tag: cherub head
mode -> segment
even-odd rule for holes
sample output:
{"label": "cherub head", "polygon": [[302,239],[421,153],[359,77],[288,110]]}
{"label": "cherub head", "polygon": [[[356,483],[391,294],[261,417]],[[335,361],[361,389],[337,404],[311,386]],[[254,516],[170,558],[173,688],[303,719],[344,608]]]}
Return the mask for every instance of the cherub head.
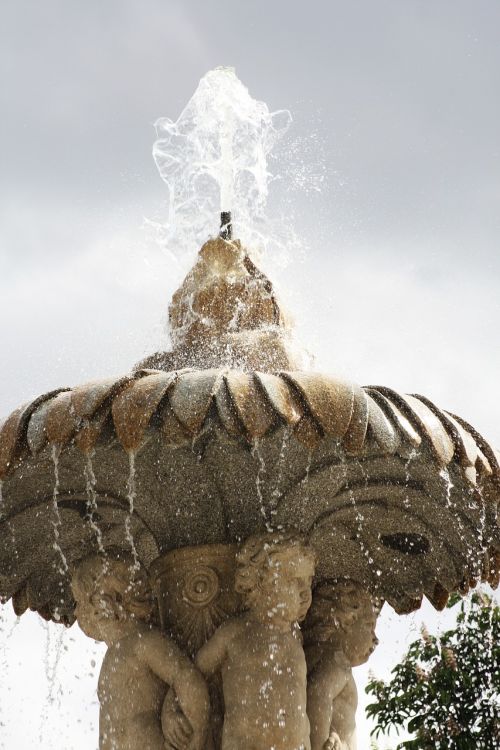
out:
{"label": "cherub head", "polygon": [[71,586],[76,605],[75,614],[80,627],[85,634],[94,639],[109,642],[124,633],[132,621],[150,621],[154,610],[153,597],[146,572],[128,555],[120,554],[120,557],[103,557],[99,555],[92,555],[78,562],[73,572]]}
{"label": "cherub head", "polygon": [[251,537],[245,542],[236,556],[235,590],[243,595],[246,607],[253,612],[257,619],[265,621],[281,621],[285,623],[292,623],[303,620],[311,603],[311,589],[315,563],[315,553],[302,536],[295,531],[278,531],[276,532],[265,532]]}
{"label": "cherub head", "polygon": [[357,666],[367,661],[378,642],[375,632],[376,621],[381,608],[381,603],[360,585],[347,579],[335,581],[325,581],[318,585],[313,594],[311,606],[304,625],[304,636],[306,645],[317,643],[328,643],[342,650],[352,666]]}

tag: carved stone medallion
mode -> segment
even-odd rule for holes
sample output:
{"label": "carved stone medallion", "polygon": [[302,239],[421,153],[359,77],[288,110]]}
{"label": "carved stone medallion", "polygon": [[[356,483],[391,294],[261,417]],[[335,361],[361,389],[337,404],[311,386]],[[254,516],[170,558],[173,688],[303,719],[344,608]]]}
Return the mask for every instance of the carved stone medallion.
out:
{"label": "carved stone medallion", "polygon": [[221,623],[241,610],[241,597],[234,590],[235,557],[236,545],[213,544],[193,547],[186,547],[171,551],[160,557],[151,565],[150,572],[152,584],[158,603],[162,628],[173,635],[178,642],[190,655],[194,655],[215,631]]}

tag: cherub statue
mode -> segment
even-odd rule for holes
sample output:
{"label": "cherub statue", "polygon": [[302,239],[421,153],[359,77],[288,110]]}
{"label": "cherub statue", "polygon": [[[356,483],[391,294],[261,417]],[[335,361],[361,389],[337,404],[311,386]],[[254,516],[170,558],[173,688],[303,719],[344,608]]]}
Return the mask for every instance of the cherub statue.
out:
{"label": "cherub statue", "polygon": [[308,672],[307,711],[310,723],[311,750],[356,750],[355,716],[357,705],[357,691],[351,668],[366,663],[378,642],[375,633],[376,620],[380,610],[380,603],[356,583],[344,580],[321,583],[314,591],[311,607],[304,625],[304,643]]}
{"label": "cherub statue", "polygon": [[209,712],[208,692],[204,679],[189,659],[173,641],[152,624],[153,599],[145,571],[125,555],[112,559],[94,555],[80,561],[73,574],[71,586],[76,603],[75,614],[82,631],[91,638],[105,642],[108,647],[99,676],[98,695],[100,703],[99,742],[100,750],[163,750],[168,747],[161,727],[160,716],[168,685],[173,687],[184,716],[185,728],[182,746],[194,750],[201,750],[204,744]]}
{"label": "cherub statue", "polygon": [[315,562],[314,552],[297,532],[264,532],[248,539],[236,555],[235,590],[243,595],[247,610],[243,615],[226,620],[200,650],[196,658],[196,664],[207,679],[220,675],[225,709],[221,748],[225,750],[309,750],[309,723],[306,711],[306,664],[298,623],[304,618],[311,603],[311,588]]}

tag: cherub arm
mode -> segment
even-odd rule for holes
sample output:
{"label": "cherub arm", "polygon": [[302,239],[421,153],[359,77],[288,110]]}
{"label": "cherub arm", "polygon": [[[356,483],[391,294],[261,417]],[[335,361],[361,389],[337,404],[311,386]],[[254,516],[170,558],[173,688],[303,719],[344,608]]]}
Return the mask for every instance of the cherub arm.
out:
{"label": "cherub arm", "polygon": [[198,668],[205,677],[210,678],[220,670],[227,657],[227,651],[228,645],[239,625],[239,621],[235,620],[231,620],[220,627],[198,652],[195,658],[195,663]]}
{"label": "cherub arm", "polygon": [[307,700],[307,712],[310,724],[311,750],[344,750],[345,745],[340,740],[336,731],[335,720],[332,709],[333,703],[345,687],[349,678],[349,670],[327,660],[318,663],[308,677]]}
{"label": "cherub arm", "polygon": [[192,734],[189,739],[189,747],[193,750],[202,750],[208,725],[209,709],[209,698],[207,686],[202,676],[190,660],[172,640],[158,631],[153,630],[139,638],[137,644],[137,656],[162,680],[174,690],[182,713],[189,723],[192,729]]}

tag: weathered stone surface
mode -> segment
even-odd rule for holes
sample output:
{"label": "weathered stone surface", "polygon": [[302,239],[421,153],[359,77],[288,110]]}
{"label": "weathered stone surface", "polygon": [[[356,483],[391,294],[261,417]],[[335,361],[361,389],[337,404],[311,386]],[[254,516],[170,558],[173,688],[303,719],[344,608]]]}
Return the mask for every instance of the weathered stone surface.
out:
{"label": "weathered stone surface", "polygon": [[234,590],[237,544],[212,544],[195,547],[185,547],[168,552],[155,560],[150,569],[150,577],[158,604],[162,628],[167,632],[173,633],[178,643],[193,657],[196,653],[213,634],[222,622],[242,610],[242,599]]}
{"label": "weathered stone surface", "polygon": [[346,433],[352,418],[354,405],[354,394],[352,385],[332,378],[314,373],[304,372],[288,372],[283,376],[296,387],[306,403],[312,416],[327,435],[331,435],[336,438],[342,438]]}
{"label": "weathered stone surface", "polygon": [[50,400],[66,389],[58,389],[41,396],[33,401],[20,407],[11,414],[0,426],[0,481],[11,470],[14,461],[25,442],[27,425],[34,411],[45,402]]}
{"label": "weathered stone surface", "polygon": [[299,622],[303,620],[311,603],[311,594],[315,557],[314,552],[296,532],[291,531],[265,532],[248,538],[237,552],[234,588],[242,597],[244,611],[241,615],[227,618],[196,654],[195,663],[208,680],[219,677],[223,699],[222,743],[217,736],[213,737],[215,747],[223,750],[241,747],[291,749],[310,748],[308,718],[306,712],[307,678],[305,654],[297,631]]}
{"label": "weathered stone surface", "polygon": [[189,729],[189,747],[195,750],[203,750],[208,729],[209,711],[209,696],[207,686],[200,672],[172,639],[153,624],[155,607],[146,572],[131,556],[104,558],[96,556],[85,557],[73,571],[72,586],[78,622],[84,633],[94,639],[104,641],[108,647],[99,676],[98,695],[101,706],[99,728],[101,750],[138,750],[142,748],[161,750],[172,746],[168,743],[168,725],[162,730],[161,715],[169,687],[175,691],[179,712]]}
{"label": "weathered stone surface", "polygon": [[357,746],[355,718],[357,707],[357,690],[351,669],[366,662],[378,642],[375,633],[375,627],[381,604],[354,581],[329,581],[320,585],[314,590],[313,600],[304,625],[304,641],[308,672],[307,709],[310,726],[311,750],[324,750],[328,749],[355,750]]}
{"label": "weathered stone surface", "polygon": [[118,438],[126,451],[133,451],[138,449],[142,441],[146,429],[153,414],[156,410],[165,394],[175,381],[177,374],[159,372],[137,380],[133,380],[122,389],[113,401],[112,408],[113,420]]}

